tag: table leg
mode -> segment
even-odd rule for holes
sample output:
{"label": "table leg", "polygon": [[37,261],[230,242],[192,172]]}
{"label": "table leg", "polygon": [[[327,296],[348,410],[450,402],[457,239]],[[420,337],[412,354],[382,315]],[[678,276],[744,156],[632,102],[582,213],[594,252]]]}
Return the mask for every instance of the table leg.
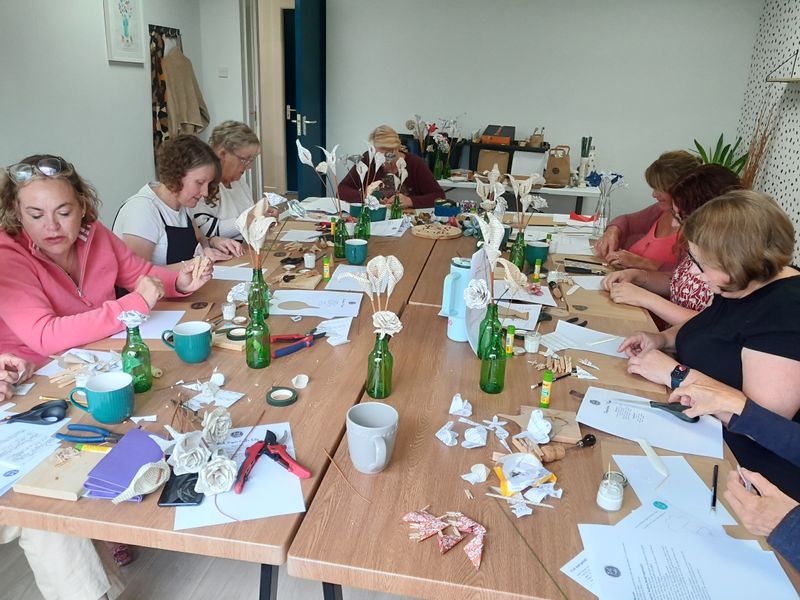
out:
{"label": "table leg", "polygon": [[261,564],[260,575],[260,581],[259,600],[277,600],[278,570],[278,565]]}
{"label": "table leg", "polygon": [[579,215],[582,214],[583,198],[583,196],[576,196],[575,212]]}
{"label": "table leg", "polygon": [[342,600],[342,587],[338,584],[333,584],[324,582],[322,583],[323,589],[323,600]]}

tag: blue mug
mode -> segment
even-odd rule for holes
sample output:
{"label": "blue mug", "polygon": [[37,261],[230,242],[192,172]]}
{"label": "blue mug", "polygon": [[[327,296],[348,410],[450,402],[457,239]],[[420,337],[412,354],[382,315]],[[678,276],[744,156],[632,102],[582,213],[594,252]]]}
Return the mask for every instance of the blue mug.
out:
{"label": "blue mug", "polygon": [[191,321],[176,325],[172,330],[162,332],[162,341],[169,347],[174,349],[181,360],[190,364],[203,362],[208,358],[211,352],[212,336],[210,323],[201,321]]}
{"label": "blue mug", "polygon": [[[123,422],[133,414],[134,400],[133,380],[131,374],[120,372],[110,372],[99,374],[89,377],[85,385],[74,388],[70,391],[68,396],[70,403],[79,409],[89,413],[96,421],[106,424],[117,424]],[[85,406],[77,402],[73,397],[77,393],[82,393],[86,398],[87,403]]]}
{"label": "blue mug", "polygon": [[349,239],[345,241],[345,255],[350,265],[363,265],[366,260],[368,251],[368,241],[361,239]]}

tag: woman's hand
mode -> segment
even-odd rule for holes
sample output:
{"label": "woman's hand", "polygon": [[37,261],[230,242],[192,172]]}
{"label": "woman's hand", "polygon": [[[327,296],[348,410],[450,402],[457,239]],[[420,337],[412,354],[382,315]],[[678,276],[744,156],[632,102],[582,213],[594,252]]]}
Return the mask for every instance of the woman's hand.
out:
{"label": "woman's hand", "polygon": [[602,282],[602,286],[605,291],[610,291],[613,285],[619,283],[632,283],[638,285],[640,285],[646,281],[646,272],[638,269],[627,269],[625,270],[612,272],[605,276]]}
{"label": "woman's hand", "polygon": [[194,260],[183,263],[176,280],[176,290],[182,293],[188,294],[197,290],[213,277],[213,264],[208,262],[204,265],[197,278],[193,277],[195,262],[201,258],[197,256]]}
{"label": "woman's hand", "polygon": [[712,414],[725,423],[729,421],[731,414],[741,414],[746,402],[746,396],[740,391],[706,376],[701,376],[701,379],[690,384],[684,384],[674,390],[669,398],[669,402],[677,402],[690,407],[683,413],[690,417]]}
{"label": "woman's hand", "polygon": [[661,263],[648,259],[626,250],[618,250],[613,252],[608,253],[605,258],[609,265],[616,268],[625,269],[633,268],[649,270],[657,270],[661,265]]}
{"label": "woman's hand", "polygon": [[742,475],[748,479],[761,495],[746,490],[737,472],[733,471],[729,472],[724,498],[733,510],[741,522],[751,534],[769,536],[772,532],[788,513],[798,506],[798,502],[789,497],[759,474],[745,469],[741,469]]}
{"label": "woman's hand", "polygon": [[650,333],[642,331],[638,331],[624,339],[617,351],[625,353],[629,358],[651,350],[659,350],[666,346],[666,338],[660,333]]}
{"label": "woman's hand", "polygon": [[142,295],[149,308],[152,309],[160,298],[164,297],[164,287],[162,282],[159,278],[152,276],[141,276],[137,281],[136,285],[133,291]]}
{"label": "woman's hand", "polygon": [[0,356],[0,382],[4,382],[13,386],[26,380],[32,375],[35,366],[30,362],[14,355],[10,353],[2,353]]}
{"label": "woman's hand", "polygon": [[616,303],[642,307],[646,304],[646,299],[652,293],[632,283],[624,282],[613,284],[609,292],[611,300]]}
{"label": "woman's hand", "polygon": [[597,255],[605,258],[609,253],[618,250],[620,246],[620,231],[618,227],[614,226],[608,226],[603,234],[595,243],[593,249],[594,253]]}
{"label": "woman's hand", "polygon": [[669,386],[671,383],[671,372],[678,364],[675,359],[658,350],[652,349],[645,352],[642,352],[629,358],[627,371],[633,374],[637,374],[653,382]]}
{"label": "woman's hand", "polygon": [[212,256],[208,256],[213,260],[223,260],[234,257],[241,257],[244,252],[241,244],[235,240],[222,237],[216,236],[209,239],[209,247],[227,256],[225,259],[216,259]]}

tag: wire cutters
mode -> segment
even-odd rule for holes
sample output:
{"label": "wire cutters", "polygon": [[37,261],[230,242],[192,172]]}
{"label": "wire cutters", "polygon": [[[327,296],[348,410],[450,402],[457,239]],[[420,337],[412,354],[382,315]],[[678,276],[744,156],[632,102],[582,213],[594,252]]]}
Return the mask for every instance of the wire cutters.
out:
{"label": "wire cutters", "polygon": [[271,344],[285,342],[295,342],[287,346],[271,351],[271,358],[277,358],[287,356],[304,348],[312,346],[315,340],[324,336],[325,332],[316,332],[316,328],[305,334],[290,334],[269,336]]}
{"label": "wire cutters", "polygon": [[[699,421],[699,417],[690,417],[684,414],[684,412],[691,407],[675,402],[667,402],[649,401],[649,405],[652,408],[662,410],[686,422],[695,423]],[[646,403],[637,401],[632,401],[621,399],[615,399],[613,402],[636,406],[643,408],[648,406]]]}
{"label": "wire cutters", "polygon": [[291,473],[302,479],[307,479],[311,477],[311,473],[299,464],[288,454],[285,444],[279,442],[274,432],[267,430],[264,440],[251,445],[245,452],[245,459],[238,472],[234,488],[235,493],[240,494],[255,464],[262,455],[268,456]]}
{"label": "wire cutters", "polygon": [[57,433],[55,437],[61,440],[73,443],[116,443],[122,436],[102,428],[90,425],[72,424],[68,424],[67,431],[84,432],[95,434],[86,436]]}

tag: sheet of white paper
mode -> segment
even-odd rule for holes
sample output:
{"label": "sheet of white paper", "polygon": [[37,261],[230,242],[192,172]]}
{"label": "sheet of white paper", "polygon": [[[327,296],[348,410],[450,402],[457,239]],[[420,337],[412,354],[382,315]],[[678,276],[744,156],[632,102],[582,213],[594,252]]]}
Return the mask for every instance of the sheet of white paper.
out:
{"label": "sheet of white paper", "polygon": [[[120,371],[122,368],[121,361],[118,354],[106,351],[90,350],[89,349],[73,349],[66,352],[72,352],[76,350],[85,353],[95,356],[97,360],[102,362],[109,361],[116,358],[117,360],[110,366],[109,371]],[[63,371],[63,368],[59,366],[57,360],[53,360],[44,365],[33,374],[50,377]]]}
{"label": "sheet of white paper", "polygon": [[535,241],[544,241],[548,234],[554,235],[557,230],[551,226],[526,226],[524,234],[526,244]]}
{"label": "sheet of white paper", "polygon": [[[299,478],[268,457],[261,457],[253,468],[241,494],[237,494],[232,490],[216,497],[216,505],[224,512],[241,521],[302,512],[306,510]],[[249,432],[251,428],[240,428],[232,429],[227,441],[219,446],[229,457],[239,446],[239,450],[233,458],[239,466],[243,462],[246,449],[255,443],[263,440],[267,429],[275,433],[279,440],[287,432],[287,452],[296,459],[289,423],[279,423],[254,427],[243,443],[241,437]],[[226,517],[217,510],[214,497],[206,497],[198,507],[176,507],[174,529],[179,530],[232,522],[230,518]]]}
{"label": "sheet of white paper", "polygon": [[504,279],[499,279],[494,281],[494,297],[497,301],[502,297],[503,300],[513,300],[521,302],[540,304],[551,306],[557,306],[548,286],[546,284],[541,286],[542,295],[537,296],[526,291],[517,292],[513,296],[507,291],[508,285]]}
{"label": "sheet of white paper", "polygon": [[592,576],[592,572],[586,552],[582,551],[560,569],[563,573],[595,595],[599,595],[599,589],[594,583]]}
{"label": "sheet of white paper", "polygon": [[[178,324],[185,314],[185,311],[165,311],[155,310],[150,313],[148,320],[140,325],[140,329],[141,337],[145,339],[160,339],[163,332],[171,329]],[[126,331],[122,331],[110,337],[117,339],[126,339]]]}
{"label": "sheet of white paper", "polygon": [[185,406],[194,411],[200,410],[205,407],[215,406],[229,408],[245,394],[237,392],[225,390],[219,390],[213,398],[208,397],[201,394],[197,395],[185,402]]}
{"label": "sheet of white paper", "polygon": [[536,327],[541,310],[541,305],[537,304],[527,305],[513,304],[509,301],[504,300],[496,302],[501,310],[504,307],[527,314],[527,318],[525,319],[500,316],[500,320],[503,326],[513,325],[517,331],[533,331]]}
{"label": "sheet of white paper", "polygon": [[25,395],[35,386],[35,382],[17,384],[14,389],[14,396],[21,396]]}
{"label": "sheet of white paper", "polygon": [[[646,398],[597,387],[589,387],[577,413],[577,421],[605,432],[630,440],[645,438],[652,446],[680,453],[701,455],[721,459],[723,456],[721,421],[707,415],[702,417],[695,423],[685,422],[662,410],[651,408]],[[620,399],[642,402],[642,407],[614,401]]]}
{"label": "sheet of white paper", "polygon": [[281,242],[314,242],[321,234],[320,232],[304,230],[288,230],[283,233],[280,239]]}
{"label": "sheet of white paper", "polygon": [[[57,449],[61,445],[60,441],[51,436],[69,422],[69,418],[50,425],[37,425],[22,423],[7,423],[0,426],[0,497],[9,490],[14,483],[33,469]],[[0,412],[0,418],[10,416],[13,412]]]}
{"label": "sheet of white paper", "polygon": [[579,530],[598,590],[599,599],[635,598],[639,600],[666,600],[674,598],[707,598],[711,600],[727,600],[731,598],[794,598],[797,594],[773,552],[758,551],[731,538],[703,537],[692,534],[606,526],[580,524]]}
{"label": "sheet of white paper", "polygon": [[402,226],[405,219],[401,218],[399,219],[393,219],[382,221],[372,222],[370,228],[370,233],[372,236],[385,237],[400,237],[405,233],[405,229]]}
{"label": "sheet of white paper", "polygon": [[252,278],[253,268],[246,266],[219,266],[215,265],[213,268],[213,279],[229,281],[250,282]]}
{"label": "sheet of white paper", "polygon": [[733,525],[737,522],[728,512],[722,503],[718,501],[714,513],[710,509],[711,491],[683,456],[660,456],[669,472],[669,476],[665,479],[657,473],[646,456],[630,455],[613,455],[614,459],[627,478],[630,485],[642,502],[654,495],[661,497],[669,504],[680,508],[704,520],[722,525]]}
{"label": "sheet of white paper", "polygon": [[[339,264],[333,274],[329,282],[326,284],[325,289],[331,291],[341,291],[365,293],[362,287],[352,278],[344,276],[347,273],[366,273],[366,266],[351,265],[345,264]],[[381,287],[381,292],[384,292],[386,288],[386,283]]]}
{"label": "sheet of white paper", "polygon": [[141,422],[157,422],[157,415],[149,415],[145,416],[133,416],[129,418],[134,424],[138,424]]}
{"label": "sheet of white paper", "polygon": [[593,253],[589,241],[589,233],[582,233],[583,229],[579,230],[572,230],[562,231],[554,235],[551,242],[550,253],[581,255],[591,256]]}
{"label": "sheet of white paper", "polygon": [[[308,211],[323,211],[328,214],[328,217],[335,216],[337,209],[337,203],[336,199],[329,197],[310,197],[301,201],[301,206]],[[339,203],[343,212],[349,212],[350,203],[340,200]],[[315,217],[318,215],[311,215]]]}
{"label": "sheet of white paper", "polygon": [[[574,347],[577,349],[604,354],[610,356],[625,358],[625,353],[616,352],[624,337],[606,333],[569,323],[563,320],[559,320],[556,325],[555,332],[563,336],[576,343]],[[601,343],[596,343],[603,340],[608,340]]]}
{"label": "sheet of white paper", "polygon": [[573,275],[572,278],[574,282],[586,290],[601,291],[602,289],[602,281],[604,276],[591,275],[587,276],[581,276]]}
{"label": "sheet of white paper", "polygon": [[[270,315],[288,315],[315,316],[329,319],[337,317],[357,317],[363,295],[359,293],[320,291],[290,290],[277,290],[270,300]],[[281,308],[281,304],[290,302],[301,302],[307,304],[308,308],[295,309]]]}
{"label": "sheet of white paper", "polygon": [[352,323],[352,317],[345,317],[322,321],[316,326],[317,331],[324,331],[327,338],[334,339],[347,339]]}

